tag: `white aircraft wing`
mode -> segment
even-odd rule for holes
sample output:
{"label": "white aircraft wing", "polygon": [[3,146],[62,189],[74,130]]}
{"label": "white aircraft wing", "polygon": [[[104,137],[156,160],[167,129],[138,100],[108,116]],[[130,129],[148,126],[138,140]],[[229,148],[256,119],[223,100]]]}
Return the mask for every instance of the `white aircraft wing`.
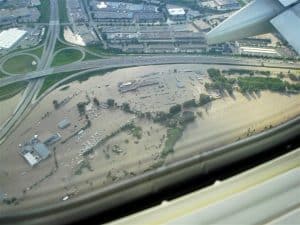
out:
{"label": "white aircraft wing", "polygon": [[271,20],[271,23],[278,31],[296,51],[300,54],[300,3],[285,11],[276,17]]}
{"label": "white aircraft wing", "polygon": [[212,30],[207,35],[208,44],[215,44],[234,40],[238,40],[243,38],[257,35],[272,32],[276,29],[294,48],[300,55],[300,0],[255,0],[235,13]]}

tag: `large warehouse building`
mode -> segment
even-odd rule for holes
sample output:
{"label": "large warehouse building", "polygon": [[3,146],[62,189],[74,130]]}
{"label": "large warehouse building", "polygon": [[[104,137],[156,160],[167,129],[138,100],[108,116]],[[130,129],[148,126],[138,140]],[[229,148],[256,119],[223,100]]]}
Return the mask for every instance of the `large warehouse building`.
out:
{"label": "large warehouse building", "polygon": [[1,31],[0,34],[0,48],[8,49],[10,48],[18,42],[27,32],[28,31],[17,29],[19,28],[9,28],[11,29]]}

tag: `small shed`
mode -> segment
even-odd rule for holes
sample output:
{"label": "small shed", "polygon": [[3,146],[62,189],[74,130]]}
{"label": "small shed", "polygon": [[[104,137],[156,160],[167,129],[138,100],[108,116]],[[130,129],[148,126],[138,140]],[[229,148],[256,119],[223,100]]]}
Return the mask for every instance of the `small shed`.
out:
{"label": "small shed", "polygon": [[69,125],[70,127],[71,122],[67,119],[65,119],[63,120],[58,123],[58,127],[61,129],[64,129],[68,127]]}
{"label": "small shed", "polygon": [[49,146],[57,142],[61,139],[61,135],[58,133],[54,134],[53,134],[47,138],[44,142],[45,145]]}

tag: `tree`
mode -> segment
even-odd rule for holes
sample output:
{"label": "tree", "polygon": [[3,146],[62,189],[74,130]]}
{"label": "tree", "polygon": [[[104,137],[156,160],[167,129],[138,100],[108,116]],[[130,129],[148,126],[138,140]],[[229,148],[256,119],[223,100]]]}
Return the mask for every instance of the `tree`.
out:
{"label": "tree", "polygon": [[131,112],[130,106],[129,103],[123,103],[122,105],[122,109],[126,112]]}
{"label": "tree", "polygon": [[159,111],[159,113],[158,111],[153,119],[154,122],[157,122],[162,123],[166,121],[169,117],[170,116],[166,113],[162,111]]}
{"label": "tree", "polygon": [[199,103],[200,106],[202,106],[210,102],[211,100],[210,96],[205,94],[200,94]]}
{"label": "tree", "polygon": [[298,80],[298,78],[295,74],[289,73],[288,75],[290,79],[290,80],[295,81],[296,81],[300,80],[299,78]]}
{"label": "tree", "polygon": [[186,124],[187,123],[191,122],[195,120],[195,117],[194,112],[190,111],[184,111],[182,115],[183,122],[182,120],[182,122]]}
{"label": "tree", "polygon": [[113,99],[107,99],[107,104],[109,107],[113,107],[115,103],[115,100]]}
{"label": "tree", "polygon": [[173,115],[174,115],[180,112],[181,110],[181,105],[177,104],[175,105],[171,107],[170,106],[169,113]]}
{"label": "tree", "polygon": [[190,100],[186,101],[183,103],[183,106],[184,108],[195,107],[197,106],[195,99]]}
{"label": "tree", "polygon": [[94,104],[97,106],[101,105],[100,104],[99,100],[95,97],[93,100]]}
{"label": "tree", "polygon": [[276,76],[280,79],[284,78],[284,74],[281,72]]}
{"label": "tree", "polygon": [[213,68],[211,68],[207,70],[208,74],[212,81],[215,81],[220,80],[221,75],[222,77],[220,70]]}
{"label": "tree", "polygon": [[146,113],[146,118],[149,119],[153,118],[152,117],[151,112],[146,112],[145,115]]}
{"label": "tree", "polygon": [[55,109],[58,109],[59,108],[59,104],[57,100],[53,100],[53,104]]}
{"label": "tree", "polygon": [[209,90],[211,87],[209,83],[205,83],[205,85],[204,85],[207,90]]}
{"label": "tree", "polygon": [[85,114],[85,103],[83,102],[79,102],[77,105],[77,106],[79,113],[81,116]]}

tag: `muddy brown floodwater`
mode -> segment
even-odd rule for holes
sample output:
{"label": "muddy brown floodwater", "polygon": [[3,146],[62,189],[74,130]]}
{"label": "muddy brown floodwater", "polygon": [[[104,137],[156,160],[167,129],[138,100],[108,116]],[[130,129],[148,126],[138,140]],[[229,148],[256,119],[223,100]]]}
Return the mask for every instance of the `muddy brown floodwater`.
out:
{"label": "muddy brown floodwater", "polygon": [[[174,152],[163,159],[162,155],[165,145],[169,143],[168,134],[173,129],[159,123],[154,123],[151,119],[139,118],[137,114],[124,112],[120,106],[124,103],[128,103],[132,111],[143,113],[168,112],[171,106],[193,99],[199,100],[200,94],[209,94],[214,96],[218,93],[208,93],[204,86],[205,82],[211,82],[206,71],[212,66],[204,65],[161,65],[119,69],[101,76],[94,76],[83,82],[74,81],[56,89],[49,94],[39,103],[6,140],[0,147],[0,196],[16,197],[20,203],[16,206],[0,204],[0,210],[14,210],[18,208],[34,207],[48,203],[61,201],[62,197],[68,195],[75,197],[86,192],[107,186],[117,181],[141,174],[150,169],[160,162],[170,163],[180,159],[188,157],[202,151],[208,151],[254,134],[287,121],[300,114],[300,95],[283,95],[266,91],[256,95],[246,97],[237,91],[233,92],[235,97],[225,96],[203,107],[197,107],[189,110],[195,113],[196,119],[186,127],[174,146]],[[48,147],[51,153],[51,157],[41,162],[34,169],[29,166],[19,153],[19,144],[23,145],[35,135],[42,141],[54,133],[59,133],[63,139]],[[120,83],[127,85],[131,82],[149,83],[153,85],[139,87],[137,90],[123,93],[118,90]],[[66,118],[71,122],[70,126],[64,129],[59,129],[57,123]],[[0,113],[2,122],[14,108],[8,106],[6,110]],[[77,105],[80,102],[85,104],[85,116],[80,116]],[[20,99],[19,95],[2,103],[6,105],[12,105]],[[106,104],[107,99],[113,99],[117,105],[109,109]],[[82,152],[90,148],[94,149],[86,157]],[[132,124],[130,129],[121,130],[121,126]],[[53,100],[61,104],[59,108],[55,110]],[[228,69],[228,66],[213,66],[222,69]],[[98,107],[94,102],[94,97],[100,102]],[[82,130],[89,120],[90,126]],[[281,71],[274,68],[273,72]]]}

